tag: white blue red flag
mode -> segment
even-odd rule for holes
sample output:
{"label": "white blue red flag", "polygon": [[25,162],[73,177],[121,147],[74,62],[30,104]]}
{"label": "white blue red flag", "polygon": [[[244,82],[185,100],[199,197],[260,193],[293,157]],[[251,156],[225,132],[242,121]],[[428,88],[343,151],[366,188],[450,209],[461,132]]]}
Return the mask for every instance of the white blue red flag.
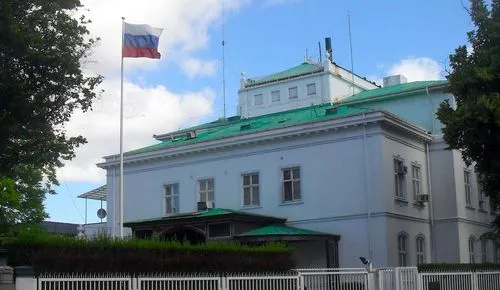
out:
{"label": "white blue red flag", "polygon": [[158,50],[159,38],[161,34],[163,29],[154,27],[144,24],[131,24],[125,23],[124,26],[123,53],[123,57],[139,58],[141,57],[148,58],[159,59],[161,55]]}

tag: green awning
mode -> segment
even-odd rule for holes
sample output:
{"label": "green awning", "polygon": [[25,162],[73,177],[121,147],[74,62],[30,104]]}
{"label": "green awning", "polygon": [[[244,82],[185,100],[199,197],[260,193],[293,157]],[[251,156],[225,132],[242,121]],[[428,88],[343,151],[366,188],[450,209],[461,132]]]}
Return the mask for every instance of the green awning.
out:
{"label": "green awning", "polygon": [[246,232],[235,237],[240,240],[258,241],[281,240],[285,241],[300,240],[330,239],[334,239],[338,240],[340,236],[332,234],[315,231],[304,229],[275,224],[276,225],[270,225],[260,228]]}

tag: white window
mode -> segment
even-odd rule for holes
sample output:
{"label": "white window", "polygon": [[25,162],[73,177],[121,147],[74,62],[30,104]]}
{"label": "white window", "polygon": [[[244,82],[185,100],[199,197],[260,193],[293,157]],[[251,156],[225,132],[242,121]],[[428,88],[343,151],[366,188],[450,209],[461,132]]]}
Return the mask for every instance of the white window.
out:
{"label": "white window", "polygon": [[198,181],[198,194],[199,202],[213,202],[214,200],[214,180],[213,178],[209,178],[207,179],[203,179]]}
{"label": "white window", "polygon": [[487,252],[488,240],[484,239],[481,239],[481,262],[484,263],[488,262],[487,259]]}
{"label": "white window", "polygon": [[481,184],[478,181],[478,207],[479,209],[484,211],[485,209],[486,197],[482,188]]}
{"label": "white window", "polygon": [[408,247],[408,235],[405,233],[401,233],[399,234],[398,235],[398,265],[401,267],[406,267],[408,264],[408,255],[407,251]]}
{"label": "white window", "polygon": [[402,199],[406,199],[405,189],[406,177],[406,166],[404,166],[404,160],[398,158],[394,158],[394,172],[395,192],[395,196],[398,198]]}
{"label": "white window", "polygon": [[469,262],[471,263],[475,263],[474,246],[475,238],[472,236],[471,236],[468,241],[469,258]]}
{"label": "white window", "polygon": [[425,240],[424,236],[417,236],[416,241],[416,258],[417,264],[424,264],[425,262]]}
{"label": "white window", "polygon": [[300,179],[300,167],[293,167],[291,168],[286,168],[282,170],[283,184],[283,189],[282,202],[288,202],[297,201],[301,200]]}
{"label": "white window", "polygon": [[259,178],[259,174],[257,173],[252,173],[248,174],[243,174],[242,176],[243,190],[243,206],[247,207],[250,206],[258,206],[260,202]]}
{"label": "white window", "polygon": [[414,199],[416,200],[418,195],[422,194],[422,184],[421,167],[418,165],[412,165],[412,180]]}
{"label": "white window", "polygon": [[276,91],[272,91],[271,94],[271,98],[272,102],[279,102],[280,100],[280,90],[274,90]]}
{"label": "white window", "polygon": [[176,184],[172,184],[164,185],[165,207],[165,213],[166,215],[170,215],[175,214],[179,212],[179,186],[176,182]]}
{"label": "white window", "polygon": [[254,105],[257,106],[263,105],[263,94],[256,94],[254,97]]}
{"label": "white window", "polygon": [[466,205],[471,205],[471,190],[470,177],[470,173],[468,170],[464,170],[464,181],[465,193],[465,197]]}
{"label": "white window", "polygon": [[292,87],[288,89],[289,93],[289,99],[297,99],[298,97],[298,92],[297,87]]}
{"label": "white window", "polygon": [[310,96],[316,95],[316,84],[314,83],[310,84],[307,84],[307,95]]}

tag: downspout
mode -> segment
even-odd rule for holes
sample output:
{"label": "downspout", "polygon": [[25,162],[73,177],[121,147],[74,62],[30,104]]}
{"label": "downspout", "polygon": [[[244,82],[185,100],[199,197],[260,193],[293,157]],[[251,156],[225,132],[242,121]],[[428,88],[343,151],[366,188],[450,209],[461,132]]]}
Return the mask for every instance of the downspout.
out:
{"label": "downspout", "polygon": [[116,209],[117,196],[116,189],[116,166],[113,166],[113,207],[113,217],[112,228],[113,236],[115,237],[117,236],[116,231],[116,216],[117,218]]}
{"label": "downspout", "polygon": [[373,261],[372,241],[371,232],[371,214],[372,216],[371,207],[371,198],[370,187],[368,183],[369,182],[368,171],[369,171],[367,159],[368,158],[366,140],[367,142],[367,132],[366,113],[363,113],[363,144],[364,166],[365,188],[367,208],[367,229],[368,251],[368,256],[370,261]]}

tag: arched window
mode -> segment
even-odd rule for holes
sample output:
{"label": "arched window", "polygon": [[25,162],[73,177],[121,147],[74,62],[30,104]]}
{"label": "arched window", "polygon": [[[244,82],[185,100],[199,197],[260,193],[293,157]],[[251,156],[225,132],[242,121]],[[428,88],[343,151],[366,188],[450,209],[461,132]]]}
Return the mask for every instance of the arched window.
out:
{"label": "arched window", "polygon": [[488,240],[486,239],[481,239],[481,262],[484,263],[488,262],[487,256],[488,250],[487,251],[488,245]]}
{"label": "arched window", "polygon": [[398,242],[398,264],[400,267],[404,267],[408,265],[408,234],[404,232],[400,232],[402,233],[399,233],[397,238]]}
{"label": "arched window", "polygon": [[421,235],[418,235],[416,238],[416,260],[417,264],[421,264],[425,263],[425,236]]}
{"label": "arched window", "polygon": [[468,240],[469,259],[470,264],[471,263],[475,263],[475,252],[474,248],[475,238],[474,236],[470,236]]}

